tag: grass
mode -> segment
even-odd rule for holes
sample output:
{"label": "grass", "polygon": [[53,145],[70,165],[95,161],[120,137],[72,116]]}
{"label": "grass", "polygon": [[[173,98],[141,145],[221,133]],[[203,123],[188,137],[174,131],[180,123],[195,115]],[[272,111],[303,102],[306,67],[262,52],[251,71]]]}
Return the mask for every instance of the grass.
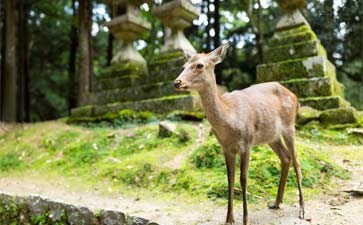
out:
{"label": "grass", "polygon": [[[86,126],[68,125],[60,121],[49,122],[27,125],[21,129],[15,129],[4,134],[0,135],[0,175],[23,174],[33,173],[49,176],[73,179],[90,186],[101,186],[105,183],[114,190],[120,190],[125,193],[140,191],[147,193],[162,193],[225,201],[227,194],[227,182],[223,155],[215,138],[209,135],[209,129],[204,129],[204,141],[198,140],[199,123],[191,122],[177,122],[179,127],[187,133],[190,139],[175,135],[168,138],[158,138],[158,122],[153,122],[121,126],[115,128],[108,126]],[[310,129],[298,131],[299,143],[297,147],[303,174],[303,185],[307,195],[315,194],[324,188],[329,188],[331,177],[345,179],[349,177],[349,173],[338,165],[334,161],[329,155],[316,149],[316,145],[324,144],[322,140],[336,146],[361,143],[361,139],[337,131],[314,129]],[[278,159],[267,146],[253,148],[251,156],[249,175],[249,198],[251,202],[256,202],[270,200],[276,195],[280,172],[280,164]],[[292,199],[296,200],[296,185],[294,172],[291,167],[287,185],[287,201]],[[185,156],[180,158],[180,165],[176,167],[170,166],[178,156]],[[241,194],[236,188],[236,198]],[[208,127],[207,122],[203,121],[204,126]],[[236,187],[239,185],[236,178]]]}

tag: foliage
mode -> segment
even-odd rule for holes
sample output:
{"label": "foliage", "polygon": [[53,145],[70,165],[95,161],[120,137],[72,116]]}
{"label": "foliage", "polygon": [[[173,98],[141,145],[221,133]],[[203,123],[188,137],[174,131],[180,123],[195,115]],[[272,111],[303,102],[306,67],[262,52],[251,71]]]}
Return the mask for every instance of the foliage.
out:
{"label": "foliage", "polygon": [[12,153],[11,152],[4,154],[0,154],[0,171],[7,171],[13,169],[19,168],[22,165],[22,161],[21,161],[16,153]]}
{"label": "foliage", "polygon": [[[208,138],[205,143],[196,144],[199,126],[193,122],[176,124],[188,133],[190,140],[180,141],[180,137],[158,138],[158,125],[152,123],[116,129],[104,126],[100,127],[88,127],[70,126],[57,122],[48,122],[28,126],[23,130],[17,130],[9,132],[0,137],[1,144],[0,149],[0,165],[17,165],[17,163],[4,164],[4,155],[13,155],[6,157],[14,161],[18,154],[22,153],[21,167],[11,166],[12,170],[3,170],[4,166],[0,167],[4,173],[11,174],[16,171],[54,176],[77,179],[81,183],[98,186],[106,182],[111,187],[127,192],[131,191],[130,187],[146,191],[194,195],[213,199],[226,198],[227,194],[227,182],[223,155],[215,138],[208,134],[208,128],[203,135]],[[343,136],[338,132],[327,130],[320,130],[320,136],[316,131],[302,130],[298,135],[305,139],[297,145],[298,153],[302,168],[304,189],[312,191],[321,186],[329,187],[329,181],[331,177],[345,178],[349,175],[344,169],[332,162],[328,155],[312,146],[308,143],[320,144],[323,134],[329,136],[337,145],[360,144],[359,140],[349,136]],[[261,198],[268,198],[275,196],[280,174],[280,163],[273,151],[266,146],[252,148],[249,176],[249,200],[256,201]],[[291,168],[288,180],[287,189],[296,190],[295,171]],[[238,179],[236,179],[236,197],[240,196]]]}

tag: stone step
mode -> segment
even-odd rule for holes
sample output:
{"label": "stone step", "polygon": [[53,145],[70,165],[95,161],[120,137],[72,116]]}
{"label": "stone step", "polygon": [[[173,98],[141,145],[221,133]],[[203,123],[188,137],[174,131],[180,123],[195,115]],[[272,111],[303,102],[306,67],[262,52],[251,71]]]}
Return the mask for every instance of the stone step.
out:
{"label": "stone step", "polygon": [[157,82],[168,81],[172,81],[176,79],[178,75],[182,72],[183,68],[182,67],[185,62],[184,58],[178,57],[180,58],[166,59],[165,60],[165,61],[160,60],[153,63],[149,65],[149,76],[143,77],[144,79],[145,77],[145,82],[152,83]]}
{"label": "stone step", "polygon": [[283,81],[279,82],[292,91],[300,98],[312,97],[327,96],[342,96],[343,98],[343,86],[336,80],[332,79],[329,77],[320,77],[316,78],[302,79],[297,79],[285,81]]}
{"label": "stone step", "polygon": [[186,111],[190,112],[195,111],[201,111],[199,96],[187,94],[185,95],[177,95],[167,96],[160,98],[150,99],[138,101],[128,102],[118,102],[110,104],[100,105],[90,105],[72,109],[71,113],[71,117],[75,118],[84,117],[91,117],[100,116],[104,115],[109,112],[117,113],[123,109],[130,109],[136,111],[147,111],[164,114],[175,111]]}
{"label": "stone step", "polygon": [[314,56],[316,57],[311,57],[293,60],[273,63],[266,64],[262,64],[257,66],[257,82],[279,81],[286,80],[303,78],[307,78],[328,76],[332,78],[332,79],[336,79],[335,74],[335,66],[327,59],[321,56]]}
{"label": "stone step", "polygon": [[98,91],[114,89],[120,88],[124,88],[132,86],[136,84],[140,78],[139,76],[135,75],[128,75],[130,76],[116,77],[108,77],[95,80],[94,84],[93,85],[93,91]]}
{"label": "stone step", "polygon": [[294,44],[304,42],[313,41],[318,40],[316,35],[311,29],[309,30],[299,31],[301,30],[296,29],[296,32],[292,33],[284,34],[280,34],[280,32],[275,33],[275,34],[269,42],[269,44],[268,44],[270,47],[275,46],[282,46]]}
{"label": "stone step", "polygon": [[332,125],[337,124],[335,125],[342,124],[355,124],[359,122],[358,120],[358,116],[356,110],[352,107],[342,107],[344,108],[332,109],[326,110],[321,113],[319,118],[320,122],[324,125]]}
{"label": "stone step", "polygon": [[338,108],[351,106],[349,105],[351,104],[339,96],[328,96],[326,97],[320,97],[300,98],[299,101],[301,105],[302,106],[308,106],[318,110],[324,110]]}
{"label": "stone step", "polygon": [[133,75],[140,76],[146,75],[147,73],[147,67],[146,69],[144,65],[137,64],[139,63],[129,62],[126,62],[122,63],[117,63],[103,69],[100,76],[102,78],[121,77]]}
{"label": "stone step", "polygon": [[310,42],[305,42],[277,47],[273,47],[267,48],[265,52],[264,53],[264,62],[267,63],[285,61],[290,60],[315,56],[322,56],[326,57],[326,52],[325,50],[321,45],[319,41],[308,41]]}
{"label": "stone step", "polygon": [[134,86],[125,88],[119,88],[91,93],[90,97],[89,104],[93,104],[102,105],[108,103],[118,102],[135,101],[152,98],[158,98],[164,96],[170,95],[174,95],[178,94],[173,87],[171,82],[161,82],[159,83],[147,84]]}

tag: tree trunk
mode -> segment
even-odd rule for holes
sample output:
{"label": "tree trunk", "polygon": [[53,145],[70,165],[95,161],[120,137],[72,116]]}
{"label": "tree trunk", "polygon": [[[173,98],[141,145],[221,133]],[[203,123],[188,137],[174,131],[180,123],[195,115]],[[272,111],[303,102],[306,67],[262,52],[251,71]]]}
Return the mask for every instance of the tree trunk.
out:
{"label": "tree trunk", "polygon": [[4,62],[5,50],[5,17],[4,13],[5,13],[3,1],[0,1],[0,120],[2,120],[2,111],[3,93],[3,80],[4,68],[5,60]]}
{"label": "tree trunk", "polygon": [[[220,15],[219,11],[220,9],[220,5],[219,0],[215,0],[214,3],[215,9],[213,17],[214,17],[214,22],[213,27],[215,31],[215,35],[213,39],[213,41],[214,49],[220,46]],[[217,84],[221,84],[222,82],[222,71],[221,66],[217,66],[219,67],[216,67],[216,80]]]}
{"label": "tree trunk", "polygon": [[212,26],[211,25],[211,14],[209,6],[210,6],[210,2],[209,0],[205,0],[206,8],[206,12],[205,12],[207,16],[207,23],[208,21],[206,28],[206,32],[207,36],[206,41],[206,46],[205,50],[208,51],[212,50],[211,49],[211,41],[210,30]]}
{"label": "tree trunk", "polygon": [[261,29],[261,23],[262,25],[261,18],[262,15],[261,10],[261,5],[260,0],[257,0],[259,8],[258,7],[257,14],[257,27],[254,23],[253,18],[253,14],[255,13],[253,9],[253,0],[250,0],[249,3],[247,11],[247,14],[249,18],[252,30],[256,37],[256,46],[259,64],[263,63],[263,35]]}
{"label": "tree trunk", "polygon": [[[109,31],[108,37],[107,54],[107,61],[106,65],[109,66],[111,65],[111,63],[113,55],[113,44],[114,38],[113,34]],[[117,15],[116,14],[117,9],[115,7],[111,6],[109,8],[109,13],[111,16],[111,18],[113,18]]]}
{"label": "tree trunk", "polygon": [[76,107],[77,105],[76,88],[76,56],[78,44],[77,28],[75,23],[76,21],[76,15],[77,15],[75,6],[76,0],[72,0],[72,4],[73,18],[71,25],[70,36],[70,46],[69,59],[68,66],[69,64],[68,70],[69,78],[68,83],[69,81],[68,90],[68,113],[70,116],[71,109]]}
{"label": "tree trunk", "polygon": [[92,79],[93,75],[92,60],[92,39],[91,35],[92,21],[92,4],[91,0],[79,0],[79,36],[80,58],[80,73],[79,82],[78,105],[81,106],[87,103],[89,92],[91,91]]}
{"label": "tree trunk", "polygon": [[27,0],[22,0],[24,1],[19,1],[19,21],[18,25],[19,29],[18,41],[19,45],[19,59],[18,63],[19,63],[18,92],[18,121],[23,122],[30,122],[30,107],[29,84],[29,80],[28,57],[28,28],[27,24],[29,4]]}
{"label": "tree trunk", "polygon": [[16,53],[16,30],[17,26],[16,21],[16,2],[13,0],[5,0],[5,57],[5,67],[3,77],[3,85],[2,120],[9,122],[16,122],[17,116],[17,76]]}

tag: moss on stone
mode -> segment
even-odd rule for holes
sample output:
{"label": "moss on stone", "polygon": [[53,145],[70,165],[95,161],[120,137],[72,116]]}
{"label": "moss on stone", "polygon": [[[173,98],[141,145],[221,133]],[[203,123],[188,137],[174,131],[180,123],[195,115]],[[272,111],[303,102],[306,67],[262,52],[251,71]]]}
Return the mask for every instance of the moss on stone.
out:
{"label": "moss on stone", "polygon": [[344,108],[332,109],[326,110],[322,112],[319,118],[320,122],[324,125],[339,124],[341,124],[358,123],[358,119],[355,108],[350,107],[346,107]]}
{"label": "moss on stone", "polygon": [[82,106],[77,108],[71,109],[71,116],[74,117],[89,117],[94,115],[94,106],[92,105],[88,105],[86,106]]}
{"label": "moss on stone", "polygon": [[126,63],[121,63],[113,64],[102,71],[100,77],[105,78],[115,77],[119,77],[130,76],[131,74],[141,76],[145,75],[148,73],[146,68],[145,65],[134,62],[124,62]]}
{"label": "moss on stone", "polygon": [[0,199],[0,222],[1,220],[4,224],[17,225],[18,223],[18,221],[20,210],[18,206],[15,202],[13,197],[2,195]]}
{"label": "moss on stone", "polygon": [[303,106],[305,107],[300,107],[297,114],[297,122],[299,125],[303,125],[313,120],[318,120],[320,116],[320,111],[317,110],[307,106]]}
{"label": "moss on stone", "polygon": [[313,57],[298,59],[279,62],[266,64],[262,64],[257,66],[257,82],[279,81],[302,78],[321,77],[325,76],[328,60],[320,56],[316,56],[318,57]]}
{"label": "moss on stone", "polygon": [[332,109],[334,108],[347,107],[351,105],[341,97],[339,96],[325,96],[323,97],[314,97],[304,98],[300,98],[299,101],[302,106],[307,106],[311,107],[315,109],[321,110]]}
{"label": "moss on stone", "polygon": [[150,84],[148,83],[141,85],[134,86],[126,88],[112,89],[99,92],[95,92],[91,94],[90,99],[90,104],[96,104],[100,105],[109,103],[110,102],[119,102],[138,101],[146,99],[158,98],[158,97],[177,94],[174,88],[171,84],[171,82],[161,82],[155,83]]}
{"label": "moss on stone", "polygon": [[297,33],[300,33],[307,32],[311,31],[311,27],[305,24],[300,25],[295,27],[292,27],[289,29],[280,30],[275,33],[275,36],[279,36],[280,37],[293,35]]}
{"label": "moss on stone", "polygon": [[140,77],[137,75],[127,75],[129,76],[117,77],[103,78],[95,80],[93,87],[93,90],[95,91],[110,90],[108,89],[124,88],[129,87],[134,85]]}
{"label": "moss on stone", "polygon": [[282,84],[295,93],[298,97],[303,97],[301,98],[308,97],[325,96],[329,96],[333,95],[333,83],[331,79],[327,77],[319,77],[321,78],[301,79],[297,79],[285,81],[281,81],[281,85]]}
{"label": "moss on stone", "polygon": [[205,114],[203,112],[199,112],[183,111],[177,110],[168,114],[167,117],[170,120],[178,120],[195,121],[201,121],[205,118]]}
{"label": "moss on stone", "polygon": [[316,34],[311,30],[305,30],[296,33],[281,35],[274,35],[274,37],[270,40],[269,45],[270,47],[277,46],[289,45],[299,43],[317,40]]}
{"label": "moss on stone", "polygon": [[289,60],[314,56],[322,56],[326,57],[326,53],[324,49],[321,45],[319,41],[308,41],[310,42],[305,42],[294,44],[283,46],[267,48],[265,52],[264,53],[264,62],[268,63],[273,62],[277,62]]}

